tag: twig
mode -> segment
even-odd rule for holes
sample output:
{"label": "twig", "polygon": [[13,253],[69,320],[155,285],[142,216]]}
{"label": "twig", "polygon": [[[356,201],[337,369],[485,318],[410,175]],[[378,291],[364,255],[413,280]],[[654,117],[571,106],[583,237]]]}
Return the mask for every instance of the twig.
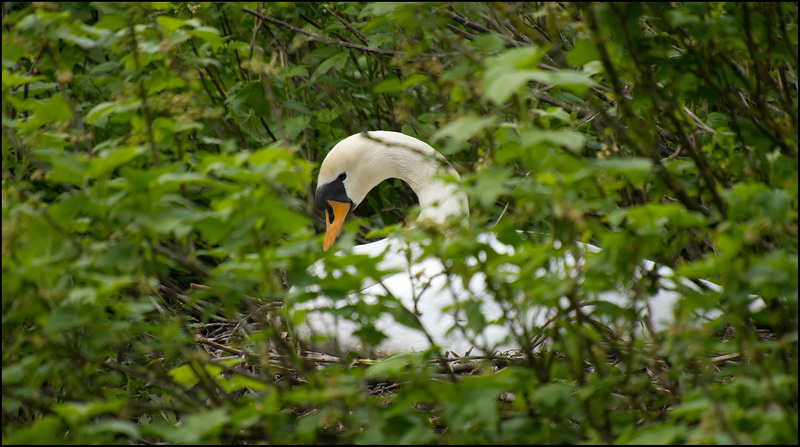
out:
{"label": "twig", "polygon": [[683,109],[693,120],[698,126],[701,130],[707,133],[711,134],[715,134],[716,132],[703,123],[699,118],[686,107],[684,105]]}
{"label": "twig", "polygon": [[366,45],[368,44],[367,38],[359,31],[351,26],[349,21],[340,13],[335,9],[323,3],[321,5],[324,10],[332,14],[354,35]]}
{"label": "twig", "polygon": [[361,45],[335,40],[307,31],[301,29],[287,23],[259,13],[247,8],[241,8],[241,10],[263,20],[288,29],[296,33],[302,34],[325,43],[382,55],[394,56],[401,54],[405,54],[405,52],[390,50],[384,50],[376,48],[372,48]]}
{"label": "twig", "polygon": [[467,39],[471,41],[475,40],[477,36],[475,36],[450,24],[447,24],[447,28],[449,29],[460,36]]}
{"label": "twig", "polygon": [[199,342],[213,347],[235,355],[240,356],[247,354],[245,351],[238,350],[222,344],[216,342],[206,338],[199,337],[198,340]]}

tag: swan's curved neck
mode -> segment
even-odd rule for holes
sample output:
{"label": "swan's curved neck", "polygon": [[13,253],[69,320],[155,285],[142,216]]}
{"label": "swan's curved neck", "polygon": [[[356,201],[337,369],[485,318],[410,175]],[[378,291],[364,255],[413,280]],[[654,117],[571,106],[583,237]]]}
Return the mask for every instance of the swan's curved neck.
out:
{"label": "swan's curved neck", "polygon": [[465,194],[457,191],[456,185],[445,181],[441,177],[447,174],[459,179],[458,175],[454,169],[441,163],[447,163],[442,159],[438,160],[428,155],[428,157],[422,157],[417,169],[411,170],[399,178],[407,183],[415,193],[419,201],[420,210],[419,221],[427,220],[437,223],[444,223],[449,216],[467,216],[469,211]]}
{"label": "swan's curved neck", "polygon": [[455,184],[444,181],[441,176],[452,175],[456,180],[460,179],[456,171],[450,167],[441,155],[428,145],[421,141],[401,134],[377,132],[369,132],[367,138],[374,141],[363,155],[365,182],[368,186],[367,192],[381,182],[389,178],[399,178],[408,184],[418,197],[420,208],[419,221],[427,220],[437,223],[444,223],[449,216],[467,216],[469,212],[466,195],[458,191]]}

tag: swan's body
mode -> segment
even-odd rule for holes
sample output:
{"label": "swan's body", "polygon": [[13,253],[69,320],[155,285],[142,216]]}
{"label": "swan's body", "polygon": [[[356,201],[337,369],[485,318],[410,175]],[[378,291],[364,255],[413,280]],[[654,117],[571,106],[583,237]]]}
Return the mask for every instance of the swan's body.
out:
{"label": "swan's body", "polygon": [[[470,278],[466,291],[459,281],[449,281],[440,259],[405,255],[410,246],[397,238],[388,238],[376,242],[355,246],[353,252],[379,259],[378,269],[398,272],[382,278],[367,279],[361,289],[335,302],[322,293],[319,297],[295,306],[308,310],[306,320],[297,330],[299,338],[308,340],[314,334],[324,335],[330,340],[324,347],[336,347],[341,352],[364,350],[360,339],[354,332],[361,328],[359,324],[319,309],[329,308],[338,309],[361,300],[372,306],[384,296],[394,296],[407,309],[416,314],[425,332],[396,322],[387,312],[375,321],[375,328],[388,337],[373,348],[389,353],[429,349],[431,340],[442,349],[462,355],[472,348],[488,353],[501,349],[520,347],[509,334],[520,328],[506,325],[489,325],[479,334],[450,329],[457,323],[456,316],[444,309],[459,300],[476,299],[481,300],[480,309],[489,322],[502,316],[503,310],[486,292],[485,278],[481,272]],[[416,193],[420,203],[420,219],[442,224],[452,217],[468,218],[468,207],[465,195],[439,177],[443,173],[458,178],[458,174],[443,163],[443,158],[431,147],[418,139],[394,132],[373,131],[353,135],[338,143],[325,158],[320,170],[316,198],[317,206],[325,211],[327,228],[323,246],[326,251],[337,238],[345,219],[373,187],[389,178],[398,178],[406,182]],[[666,267],[658,267],[662,288],[648,300],[649,317],[654,327],[661,330],[672,321],[674,304],[681,297],[670,278],[674,273]],[[542,326],[552,314],[548,309],[533,309],[522,319],[526,325]],[[620,291],[608,291],[597,295],[597,299],[611,302],[620,306],[630,306],[631,296]],[[551,261],[551,269],[567,276],[575,267],[574,258],[568,254],[561,259]],[[498,242],[492,235],[482,235],[480,241],[499,253],[513,252],[513,248]],[[318,277],[325,277],[324,269],[318,262],[309,270]],[[655,263],[645,260],[638,274],[655,269]],[[696,285],[685,279],[677,279],[683,286],[699,289]],[[581,245],[580,249],[590,252],[600,250],[590,245]],[[516,266],[508,266],[508,273],[513,276]],[[716,285],[707,282],[708,288],[719,289]]]}
{"label": "swan's body", "polygon": [[[376,329],[384,333],[387,338],[373,348],[389,354],[410,351],[423,351],[430,347],[429,335],[436,345],[462,356],[474,346],[478,347],[475,351],[490,351],[515,347],[503,342],[509,331],[497,325],[490,326],[478,336],[475,343],[459,331],[447,332],[456,322],[456,318],[444,308],[455,304],[455,300],[464,296],[464,289],[456,282],[447,280],[442,263],[436,258],[418,259],[415,253],[410,264],[404,250],[415,249],[397,238],[387,238],[368,244],[353,247],[353,254],[363,254],[380,260],[377,266],[380,270],[400,271],[382,278],[380,282],[371,279],[366,281],[363,290],[335,303],[327,297],[322,296],[301,306],[307,309],[318,309],[324,307],[342,307],[360,300],[372,305],[385,296],[395,296],[406,309],[415,313],[426,333],[399,323],[390,314],[383,314],[375,323]],[[354,333],[360,327],[357,323],[322,312],[309,312],[305,323],[298,328],[298,336],[302,339],[308,339],[313,333],[330,337],[330,342],[323,348],[339,350],[343,352],[363,350],[361,339]],[[494,302],[486,300],[481,304],[481,311],[489,320],[499,318],[502,312]],[[485,278],[480,274],[472,277],[469,283],[469,292],[477,296],[485,295],[484,289]],[[318,262],[312,268],[316,276],[325,278],[325,272]],[[503,245],[492,239],[488,241],[496,250],[503,250]]]}

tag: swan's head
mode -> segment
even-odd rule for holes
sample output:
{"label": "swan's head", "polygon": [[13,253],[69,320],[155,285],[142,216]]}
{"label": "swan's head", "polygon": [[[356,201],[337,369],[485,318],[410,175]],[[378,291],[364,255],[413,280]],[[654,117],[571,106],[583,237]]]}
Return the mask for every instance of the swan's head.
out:
{"label": "swan's head", "polygon": [[438,164],[430,161],[434,156],[441,156],[429,145],[415,138],[397,132],[381,131],[371,131],[352,135],[334,146],[323,161],[320,170],[315,198],[317,207],[325,212],[326,228],[323,249],[327,250],[337,237],[347,216],[360,204],[372,188],[388,178],[398,178],[409,184],[423,203],[420,191],[425,183],[430,181],[438,168]]}

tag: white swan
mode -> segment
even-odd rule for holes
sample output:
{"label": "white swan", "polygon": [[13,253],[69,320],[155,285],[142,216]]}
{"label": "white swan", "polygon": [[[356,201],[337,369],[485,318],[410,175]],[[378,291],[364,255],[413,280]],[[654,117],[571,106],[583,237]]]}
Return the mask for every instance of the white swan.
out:
{"label": "white swan", "polygon": [[[297,336],[303,340],[314,340],[313,335],[321,335],[328,341],[317,347],[342,353],[365,350],[357,331],[362,327],[345,317],[355,313],[346,306],[356,306],[360,302],[372,306],[380,302],[394,309],[393,313],[407,322],[410,315],[414,313],[425,332],[398,322],[386,311],[373,324],[387,337],[372,348],[389,353],[426,350],[434,343],[444,350],[461,355],[473,349],[490,354],[496,350],[520,347],[509,334],[520,329],[519,323],[540,326],[553,314],[546,309],[533,309],[515,324],[489,325],[481,332],[450,330],[458,320],[447,308],[459,300],[478,299],[487,321],[502,321],[503,309],[485,291],[485,278],[481,272],[471,277],[466,291],[458,281],[450,281],[441,262],[435,258],[418,259],[419,248],[395,238],[387,239],[353,247],[353,254],[363,254],[378,260],[378,269],[399,272],[382,278],[375,278],[362,284],[362,289],[335,300],[321,293],[318,298],[298,303],[295,308],[307,311],[305,322],[297,328]],[[397,132],[371,131],[353,135],[339,142],[325,158],[320,169],[316,194],[316,206],[325,212],[326,226],[323,247],[327,251],[337,238],[347,217],[372,188],[388,178],[400,178],[416,192],[420,206],[419,220],[443,225],[449,218],[464,219],[468,217],[467,198],[454,184],[442,181],[441,174],[459,176],[431,146],[415,138]],[[648,300],[651,321],[659,330],[671,322],[675,303],[680,296],[671,280],[673,271],[661,266],[657,271],[663,287]],[[598,295],[598,299],[625,306],[631,303],[630,294],[609,291]],[[478,239],[499,253],[511,253],[514,249],[485,234]],[[568,253],[563,259],[551,261],[551,267],[566,275],[576,264]],[[309,269],[316,277],[325,278],[324,267],[318,262]],[[656,267],[654,263],[645,260],[640,270],[649,271]],[[684,286],[699,290],[698,286],[685,279],[678,279]],[[580,246],[590,252],[600,251],[596,246]],[[706,282],[709,288],[719,292],[719,286]],[[508,265],[508,273],[513,275],[517,267]],[[385,300],[384,296],[394,296],[397,300]],[[397,301],[407,310],[397,308]],[[414,255],[406,256],[408,249]],[[312,287],[312,293],[321,291]]]}

